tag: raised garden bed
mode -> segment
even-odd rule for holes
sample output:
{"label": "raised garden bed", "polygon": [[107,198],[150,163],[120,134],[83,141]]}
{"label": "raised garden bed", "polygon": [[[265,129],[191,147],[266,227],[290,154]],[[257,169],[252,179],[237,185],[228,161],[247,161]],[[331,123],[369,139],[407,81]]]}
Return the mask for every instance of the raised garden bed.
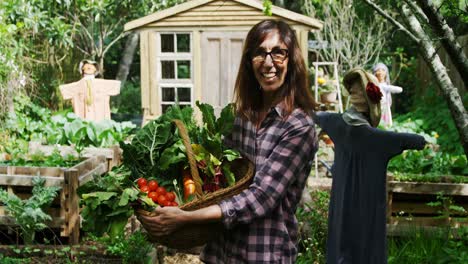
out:
{"label": "raised garden bed", "polygon": [[[14,259],[18,261],[27,260],[27,263],[35,264],[50,263],[89,263],[118,264],[122,263],[122,258],[108,253],[104,246],[97,244],[95,245],[78,245],[74,246],[58,245],[41,245],[19,246],[10,246],[0,245],[0,260]],[[7,262],[10,263],[20,263],[18,262]]]}
{"label": "raised garden bed", "polygon": [[[76,189],[86,182],[92,179],[93,175],[101,175],[108,171],[108,164],[105,156],[101,155],[91,157],[70,168],[42,167],[0,166],[0,188],[4,188],[9,192],[13,193],[22,199],[30,198],[33,185],[32,181],[34,177],[38,176],[43,177],[46,181],[44,186],[60,186],[61,188],[59,195],[47,212],[53,219],[47,224],[51,228],[60,228],[60,236],[67,237],[70,244],[77,244],[79,241],[80,216],[79,215],[79,201]],[[0,225],[9,226],[16,226],[15,219],[7,214],[5,206],[0,203]]]}
{"label": "raised garden bed", "polygon": [[[122,160],[122,151],[119,146],[112,146],[114,147],[107,148],[87,147],[83,149],[80,156],[84,158],[89,158],[94,156],[98,156],[102,155],[106,158],[109,170],[116,166],[120,165]],[[33,142],[29,142],[29,153],[34,153],[38,152],[42,153],[47,156],[49,155],[58,149],[61,155],[65,156],[69,155],[78,156],[78,152],[76,150],[73,146],[61,146],[41,145],[41,143],[32,141]]]}
{"label": "raised garden bed", "polygon": [[390,234],[397,234],[404,230],[408,230],[410,226],[413,227],[431,230],[435,227],[440,227],[457,228],[461,226],[468,226],[468,184],[458,183],[432,183],[410,182],[402,182],[390,180],[387,186],[388,195],[387,204],[387,221]]}

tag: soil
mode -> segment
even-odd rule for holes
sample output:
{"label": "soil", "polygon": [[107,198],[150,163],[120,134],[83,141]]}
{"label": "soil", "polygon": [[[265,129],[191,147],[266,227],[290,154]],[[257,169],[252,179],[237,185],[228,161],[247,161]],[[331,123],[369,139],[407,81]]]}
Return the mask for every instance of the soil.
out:
{"label": "soil", "polygon": [[200,261],[199,256],[199,255],[190,254],[180,253],[176,253],[175,255],[171,256],[165,256],[164,259],[164,264],[201,264],[204,263]]}

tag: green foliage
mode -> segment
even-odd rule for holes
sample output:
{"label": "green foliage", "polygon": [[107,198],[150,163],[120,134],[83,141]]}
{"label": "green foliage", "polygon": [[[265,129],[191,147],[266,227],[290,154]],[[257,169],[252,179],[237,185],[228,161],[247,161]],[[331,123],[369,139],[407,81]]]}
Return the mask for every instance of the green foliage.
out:
{"label": "green foliage", "polygon": [[138,231],[137,231],[125,239],[118,239],[113,242],[110,242],[107,246],[108,252],[112,254],[117,256],[121,256],[124,264],[151,264],[151,257],[148,256],[153,249],[153,245],[147,241],[146,235]]}
{"label": "green foliage", "polygon": [[449,230],[443,230],[440,232],[426,233],[416,228],[411,235],[403,238],[393,237],[388,239],[388,264],[413,263],[461,264],[468,262],[468,228],[464,227],[460,227],[457,231],[458,235],[455,237],[451,235],[446,235],[452,232]]}
{"label": "green foliage", "polygon": [[26,244],[32,244],[35,236],[35,232],[43,229],[47,227],[45,222],[53,219],[47,214],[44,211],[51,203],[57,195],[60,188],[55,186],[45,187],[45,179],[40,177],[34,177],[33,182],[34,186],[32,190],[32,196],[26,200],[22,200],[15,195],[8,192],[0,188],[0,201],[5,204],[7,210],[15,219],[16,223],[20,226],[24,240]]}
{"label": "green foliage", "polygon": [[[225,148],[222,143],[222,136],[228,134],[232,128],[234,117],[231,104],[222,110],[220,118],[216,119],[212,106],[197,102],[197,106],[201,109],[204,123],[202,127],[198,127],[193,118],[193,108],[187,107],[182,109],[177,106],[172,107],[164,114],[157,119],[151,121],[136,133],[130,144],[120,143],[123,150],[123,162],[132,172],[133,180],[142,177],[154,177],[158,179],[158,182],[167,180],[170,185],[175,174],[178,175],[181,163],[188,164],[185,147],[172,120],[177,119],[181,120],[187,129],[191,143],[201,145],[210,154],[206,155],[199,151],[198,161],[205,160],[209,166],[213,161],[217,160],[214,165],[218,165],[224,160],[232,161],[236,155],[239,156],[236,152]],[[229,176],[228,167],[223,167],[223,171]],[[210,175],[214,175],[216,170],[212,167]]]}
{"label": "green foliage", "polygon": [[15,258],[2,256],[4,255],[0,253],[0,263],[5,264],[25,264],[30,263],[29,260],[25,260],[21,258]]}
{"label": "green foliage", "polygon": [[[330,196],[329,192],[325,191],[313,191],[311,194],[312,202],[309,204],[305,204],[304,208],[298,208],[296,212],[296,216],[302,231],[301,234],[305,234],[305,236],[300,238],[300,249],[296,263],[302,264],[311,263],[325,263],[326,253],[326,242],[328,231],[327,232],[328,218],[328,208]],[[305,225],[310,229],[304,230]]]}
{"label": "green foliage", "polygon": [[439,208],[441,209],[437,211],[440,215],[436,217],[438,218],[445,219],[449,218],[451,214],[455,213],[459,214],[463,214],[467,213],[463,206],[456,205],[454,202],[453,198],[449,196],[445,196],[443,192],[438,192],[437,194],[436,201],[427,203],[427,205],[432,207]]}
{"label": "green foliage", "polygon": [[102,236],[106,233],[114,242],[121,235],[129,217],[134,213],[131,204],[135,202],[138,198],[139,191],[133,187],[130,178],[130,171],[121,165],[120,167],[115,167],[109,172],[101,176],[97,176],[92,180],[79,187],[77,191],[81,199],[81,204],[84,206],[81,215],[84,219],[82,226],[84,230],[98,236]]}
{"label": "green foliage", "polygon": [[423,136],[430,146],[420,151],[414,150],[409,150],[400,155],[393,158],[389,163],[388,170],[407,178],[413,176],[405,176],[413,174],[425,174],[428,181],[435,181],[435,175],[441,176],[444,175],[468,175],[468,164],[467,159],[463,152],[459,139],[459,135],[455,127],[447,105],[440,97],[435,95],[432,89],[425,97],[420,101],[415,103],[415,110],[410,113],[396,117],[393,126],[389,130],[397,132],[416,133]]}
{"label": "green foliage", "polygon": [[74,145],[79,153],[86,146],[106,147],[118,144],[118,142],[125,140],[135,127],[132,123],[128,122],[119,123],[111,120],[104,120],[100,122],[85,121],[79,118],[73,113],[57,113],[53,115],[50,110],[38,106],[30,101],[29,98],[22,96],[15,97],[15,113],[11,113],[5,123],[5,128],[12,138],[28,141],[38,141],[44,144],[55,145],[53,144]]}
{"label": "green foliage", "polygon": [[426,148],[420,151],[416,150],[412,150],[404,151],[402,154],[395,157],[391,160],[388,166],[388,170],[395,173],[404,175],[409,174],[417,174],[436,175],[440,176],[445,175],[468,175],[468,163],[466,157],[463,155],[452,155],[445,153],[435,152],[430,148]]}
{"label": "green foliage", "polygon": [[[173,119],[178,119],[183,121],[189,131],[196,125],[192,117],[193,110],[189,107],[182,109],[178,107],[171,107],[166,113],[159,118],[151,121],[136,133],[130,144],[120,143],[123,150],[123,162],[132,172],[134,180],[140,177],[154,177],[161,176],[163,172],[163,168],[167,170],[170,166],[186,159],[184,153],[185,149],[171,121]],[[160,161],[162,158],[165,161],[163,165]]]}
{"label": "green foliage", "polygon": [[468,183],[468,177],[464,176],[450,175],[445,175],[441,176],[440,174],[414,174],[405,172],[401,173],[399,172],[395,172],[394,176],[396,181],[417,182],[435,182],[462,183]]}
{"label": "green foliage", "polygon": [[[412,111],[406,114],[398,116],[394,118],[395,126],[398,127],[400,123],[410,122],[413,120],[420,120],[418,126],[418,130],[425,131],[434,131],[438,136],[437,141],[440,146],[441,151],[457,155],[464,153],[460,141],[459,135],[454,123],[447,104],[441,95],[437,92],[435,88],[430,87],[425,95],[420,96],[414,103]],[[465,106],[468,102],[468,94],[463,99]]]}
{"label": "green foliage", "polygon": [[129,81],[125,82],[125,84],[121,89],[120,95],[118,96],[111,97],[111,103],[113,110],[112,112],[125,114],[140,115],[141,113],[141,97],[140,84],[139,80],[137,81]]}
{"label": "green foliage", "polygon": [[21,151],[17,152],[13,149],[7,146],[4,151],[11,154],[11,160],[5,161],[0,160],[0,165],[17,166],[25,166],[48,167],[71,167],[75,165],[79,162],[79,158],[70,155],[63,157],[58,149],[55,149],[51,154],[47,156],[40,152],[28,155],[26,155]]}
{"label": "green foliage", "polygon": [[263,0],[263,13],[268,16],[272,16],[272,11],[271,9],[273,5],[271,1],[269,0]]}

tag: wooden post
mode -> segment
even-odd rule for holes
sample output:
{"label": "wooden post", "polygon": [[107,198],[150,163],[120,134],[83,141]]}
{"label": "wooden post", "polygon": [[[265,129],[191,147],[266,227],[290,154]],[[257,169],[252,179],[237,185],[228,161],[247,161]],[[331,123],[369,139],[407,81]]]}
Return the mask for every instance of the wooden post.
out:
{"label": "wooden post", "polygon": [[109,171],[115,166],[116,166],[120,165],[121,161],[121,150],[119,146],[117,145],[116,145],[112,147],[113,153],[113,155],[111,163],[109,165]]}
{"label": "wooden post", "polygon": [[389,175],[387,175],[386,189],[387,191],[387,208],[386,213],[387,223],[391,224],[392,222],[392,206],[393,196],[393,192],[391,188],[389,188],[389,182],[393,180],[394,177]]}
{"label": "wooden post", "polygon": [[79,218],[79,201],[78,196],[76,191],[79,185],[78,178],[78,170],[74,169],[65,170],[63,192],[66,192],[65,199],[65,227],[65,233],[68,234],[69,240],[70,245],[78,244],[79,242],[80,223]]}

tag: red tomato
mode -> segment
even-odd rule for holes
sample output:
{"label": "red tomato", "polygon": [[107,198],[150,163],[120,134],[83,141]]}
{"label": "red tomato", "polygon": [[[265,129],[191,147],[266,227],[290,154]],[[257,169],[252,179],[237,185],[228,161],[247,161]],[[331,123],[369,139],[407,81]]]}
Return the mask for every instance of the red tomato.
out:
{"label": "red tomato", "polygon": [[166,193],[166,199],[170,202],[176,201],[175,200],[176,196],[174,192],[170,192]]}
{"label": "red tomato", "polygon": [[147,185],[143,185],[145,186],[140,187],[140,191],[146,193],[150,192],[149,191],[149,187]]}
{"label": "red tomato", "polygon": [[151,192],[152,191],[156,191],[158,187],[158,183],[154,180],[152,180],[148,182],[148,186]]}
{"label": "red tomato", "polygon": [[178,206],[178,203],[174,201],[172,203],[171,201],[171,206]]}
{"label": "red tomato", "polygon": [[158,204],[162,206],[166,206],[167,200],[165,196],[163,195],[159,195],[157,199],[158,200]]}
{"label": "red tomato", "polygon": [[141,188],[143,186],[147,185],[147,180],[144,178],[139,178],[137,181],[138,186]]}
{"label": "red tomato", "polygon": [[157,200],[158,196],[156,192],[149,191],[151,192],[148,193],[148,197],[153,200],[153,202],[157,203]]}
{"label": "red tomato", "polygon": [[161,187],[157,187],[156,191],[158,194],[159,195],[163,195],[163,197],[166,193],[166,189],[165,188],[160,186]]}

